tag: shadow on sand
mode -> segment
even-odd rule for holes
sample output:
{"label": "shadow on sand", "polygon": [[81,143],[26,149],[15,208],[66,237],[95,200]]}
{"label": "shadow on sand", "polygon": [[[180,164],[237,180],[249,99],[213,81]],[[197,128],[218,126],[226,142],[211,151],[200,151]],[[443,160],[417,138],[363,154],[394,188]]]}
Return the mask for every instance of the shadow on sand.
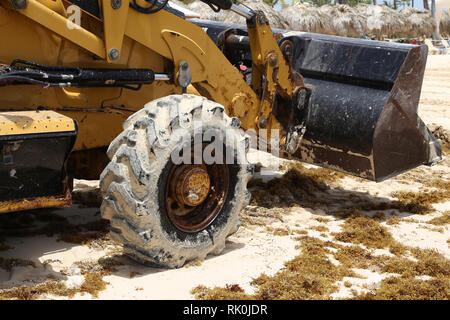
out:
{"label": "shadow on sand", "polygon": [[[98,209],[99,203],[91,202],[87,205],[77,206],[61,209],[43,209],[0,215],[0,243],[13,246],[18,243],[22,242],[18,248],[0,251],[0,259],[6,260],[17,259],[19,265],[0,265],[0,276],[3,270],[3,289],[10,281],[5,276],[5,270],[10,273],[10,279],[14,277],[14,270],[21,266],[20,260],[24,260],[23,264],[27,265],[27,261],[31,261],[36,271],[36,276],[33,280],[33,270],[29,270],[29,280],[36,284],[51,279],[63,280],[67,278],[58,271],[53,270],[50,264],[41,262],[43,256],[53,252],[66,251],[81,244],[60,241],[65,235],[82,231],[78,226],[87,222],[93,224],[102,222]],[[328,184],[294,172],[290,171],[283,176],[267,183],[255,180],[249,182],[249,188],[252,193],[252,204],[266,209],[271,209],[275,208],[284,209],[295,206],[300,206],[319,216],[323,216],[323,213],[318,213],[317,209],[323,210],[326,214],[344,218],[346,212],[357,210],[364,212],[391,210],[397,212],[402,212],[402,216],[412,215],[411,210],[421,210],[420,204],[406,204],[386,198],[373,196],[364,192],[328,186]],[[113,270],[112,275],[128,278],[169,271],[170,269],[143,266],[122,254],[119,253],[109,257],[103,257],[98,260],[98,264],[107,270]],[[245,243],[227,241],[226,246],[221,256],[245,247]],[[215,259],[215,255],[209,255],[206,260]],[[108,224],[105,222],[103,231],[107,232]],[[99,237],[104,236],[104,232],[98,232]],[[184,267],[196,266],[194,262]]]}

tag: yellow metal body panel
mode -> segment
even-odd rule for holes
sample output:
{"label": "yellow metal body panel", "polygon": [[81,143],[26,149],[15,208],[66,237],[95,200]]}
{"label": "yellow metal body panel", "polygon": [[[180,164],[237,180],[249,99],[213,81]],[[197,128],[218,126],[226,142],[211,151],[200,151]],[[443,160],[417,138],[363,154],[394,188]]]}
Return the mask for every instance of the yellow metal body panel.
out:
{"label": "yellow metal body panel", "polygon": [[113,59],[109,56],[109,52],[114,49],[118,50],[119,57],[122,47],[123,39],[124,37],[126,24],[128,16],[129,6],[125,4],[121,4],[120,8],[114,9],[111,5],[111,1],[103,1],[102,4],[104,24],[104,28],[106,51],[107,60],[111,63],[117,60]]}
{"label": "yellow metal body panel", "polygon": [[37,1],[29,0],[26,9],[20,10],[20,13],[40,24],[62,37],[67,39],[102,58],[106,57],[104,41],[102,39],[91,32],[83,28],[79,28],[76,24],[69,20],[64,16],[56,12]]}
{"label": "yellow metal body panel", "polygon": [[0,135],[5,136],[13,135],[34,134],[42,133],[61,132],[76,131],[74,120],[70,118],[52,111],[16,111],[14,112],[0,112]]}
{"label": "yellow metal body panel", "polygon": [[[262,103],[257,93],[246,83],[241,74],[227,59],[201,28],[165,10],[149,15],[143,14],[129,8],[126,1],[122,1],[122,6],[116,10],[110,7],[111,1],[107,0],[100,2],[103,9],[103,21],[89,14],[82,12],[80,28],[75,27],[64,10],[70,3],[60,0],[29,0],[26,9],[15,10],[8,0],[0,0],[0,35],[5,49],[0,50],[0,63],[8,64],[15,59],[22,59],[48,65],[62,65],[97,68],[151,68],[157,73],[173,73],[175,81],[171,82],[155,82],[151,85],[145,85],[139,92],[118,88],[44,88],[36,86],[16,86],[0,87],[0,110],[34,110],[40,107],[53,110],[76,120],[79,125],[79,134],[73,150],[78,151],[108,146],[114,137],[121,132],[123,121],[150,101],[160,97],[181,92],[181,88],[176,82],[178,69],[182,61],[188,61],[192,76],[192,87],[200,94],[225,106],[228,115],[239,118],[244,129],[258,129],[258,119],[263,115],[269,116],[267,129],[280,128],[279,124]],[[280,62],[284,59],[268,25],[256,25],[250,32],[252,48],[260,51],[256,59],[258,66],[263,66],[274,45]],[[284,64],[279,62],[277,80],[267,79],[291,94]],[[113,61],[107,56],[111,47],[120,51],[119,57]],[[141,5],[146,6],[146,1],[138,0]]]}
{"label": "yellow metal body panel", "polygon": [[[16,86],[0,87],[0,112],[12,110],[32,111],[40,107],[53,110],[76,120],[79,125],[78,137],[74,149],[76,151],[108,146],[111,141],[122,131],[122,123],[132,114],[143,107],[147,102],[162,96],[181,93],[181,88],[172,83],[164,82],[157,82],[145,86],[139,91],[135,91],[118,88],[45,88],[38,86]],[[166,58],[127,37],[123,39],[122,51],[120,57],[113,66],[106,61],[89,52],[22,15],[21,12],[1,5],[9,1],[0,1],[0,34],[9,45],[9,50],[0,50],[0,63],[10,64],[15,59],[23,59],[49,65],[66,65],[84,67],[150,68],[159,73],[172,70],[173,64]],[[95,34],[102,34],[102,22],[87,14],[82,14],[82,27],[88,28]]]}

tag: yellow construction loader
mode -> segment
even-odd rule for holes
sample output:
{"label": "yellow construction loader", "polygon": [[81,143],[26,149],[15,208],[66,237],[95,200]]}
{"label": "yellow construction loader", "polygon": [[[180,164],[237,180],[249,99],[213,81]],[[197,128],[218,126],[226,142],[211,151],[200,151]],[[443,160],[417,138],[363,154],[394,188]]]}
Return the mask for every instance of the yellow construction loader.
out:
{"label": "yellow construction loader", "polygon": [[221,253],[227,237],[238,229],[238,213],[250,200],[246,186],[253,170],[246,160],[246,153],[252,142],[249,134],[279,150],[280,155],[377,181],[381,181],[423,164],[431,165],[441,160],[441,145],[418,116],[417,111],[427,55],[426,46],[415,46],[272,29],[264,13],[233,4],[231,0],[204,0],[214,11],[229,10],[246,18],[246,26],[185,18],[183,13],[172,8],[166,0],[0,0],[0,181],[0,213],[70,205],[72,178],[99,179],[104,199],[101,208],[103,218],[110,220],[112,237],[123,243],[125,252],[138,261],[151,265],[179,267],[189,260],[203,258],[210,253]]}

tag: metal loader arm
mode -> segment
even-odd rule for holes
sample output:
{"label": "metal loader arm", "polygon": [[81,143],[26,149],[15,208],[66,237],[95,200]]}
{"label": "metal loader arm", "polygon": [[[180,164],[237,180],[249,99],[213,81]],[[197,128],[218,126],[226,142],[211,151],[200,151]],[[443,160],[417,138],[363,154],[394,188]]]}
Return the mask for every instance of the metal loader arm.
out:
{"label": "metal loader arm", "polygon": [[[280,48],[270,26],[267,18],[262,11],[249,11],[232,3],[232,0],[201,0],[209,5],[214,11],[225,10],[230,10],[244,17],[246,21],[252,59],[252,76],[251,87],[260,99],[257,115],[254,120],[255,129],[268,129],[268,140],[272,129],[279,129],[281,146],[289,143],[290,129],[297,124],[292,122],[295,109],[301,109],[305,105],[298,105],[299,101],[297,94],[306,89],[303,77],[292,68],[293,42],[285,41]],[[304,98],[302,104],[306,104]]]}
{"label": "metal loader arm", "polygon": [[[102,19],[104,34],[102,38],[87,29],[75,25],[60,11],[55,11],[55,2],[43,0],[28,0],[23,8],[14,8],[15,0],[0,0],[1,5],[14,10],[52,31],[57,35],[72,42],[112,65],[119,64],[122,51],[123,41],[126,36],[173,62],[173,68],[170,79],[178,85],[178,73],[184,61],[188,63],[192,76],[192,85],[203,95],[225,106],[229,114],[238,117],[241,121],[244,128],[250,128],[254,126],[254,121],[259,103],[259,99],[251,88],[247,85],[242,76],[236,68],[232,66],[215,44],[201,28],[165,10],[161,10],[152,14],[144,14],[134,10],[128,5],[129,1],[123,1],[120,7],[113,8],[109,0],[102,1]],[[146,5],[145,1],[137,0],[142,6]],[[61,0],[55,0],[62,5],[67,3]]]}
{"label": "metal loader arm", "polygon": [[[257,117],[255,121],[258,129],[280,129],[280,143],[289,154],[295,152],[299,145],[301,138],[300,133],[302,125],[294,121],[294,114],[306,107],[307,99],[300,99],[298,95],[303,93],[305,96],[309,96],[303,77],[293,69],[293,60],[294,44],[289,41],[284,41],[280,47],[272,31],[267,18],[262,11],[249,11],[233,4],[230,10],[246,18],[248,34],[252,59],[252,81],[251,85],[253,89],[261,99]],[[270,130],[267,137],[270,138]]]}
{"label": "metal loader arm", "polygon": [[[58,35],[76,44],[112,65],[119,63],[125,36],[129,37],[173,62],[172,79],[177,85],[184,86],[179,81],[179,73],[183,62],[187,62],[192,76],[192,85],[203,95],[225,106],[229,115],[239,118],[244,129],[254,128],[258,133],[259,128],[272,129],[282,129],[284,136],[288,129],[278,121],[272,111],[278,94],[285,100],[291,100],[297,91],[304,86],[301,76],[294,72],[287,62],[289,47],[283,53],[277,43],[265,15],[261,12],[250,12],[235,5],[229,7],[233,11],[245,16],[247,20],[254,66],[253,71],[252,86],[247,85],[239,71],[232,65],[201,28],[165,10],[161,10],[149,15],[134,10],[128,5],[129,1],[118,2],[105,0],[101,2],[104,35],[102,39],[89,30],[74,24],[67,16],[64,8],[70,3],[60,0],[53,1],[43,0],[0,0],[1,4],[17,10],[21,14],[49,29]],[[228,8],[232,1],[217,0],[212,4],[223,8]],[[138,0],[139,5],[149,5],[143,0]]]}

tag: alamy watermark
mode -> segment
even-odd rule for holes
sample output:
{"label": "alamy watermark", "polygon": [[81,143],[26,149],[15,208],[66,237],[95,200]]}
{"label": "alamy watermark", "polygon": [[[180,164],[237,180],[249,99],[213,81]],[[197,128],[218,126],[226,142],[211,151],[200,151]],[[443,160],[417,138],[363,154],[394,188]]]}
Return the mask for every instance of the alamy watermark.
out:
{"label": "alamy watermark", "polygon": [[72,30],[81,28],[81,14],[82,12],[80,8],[76,5],[71,5],[69,6],[68,6],[66,11],[67,17],[67,21],[66,25],[68,29]]}

